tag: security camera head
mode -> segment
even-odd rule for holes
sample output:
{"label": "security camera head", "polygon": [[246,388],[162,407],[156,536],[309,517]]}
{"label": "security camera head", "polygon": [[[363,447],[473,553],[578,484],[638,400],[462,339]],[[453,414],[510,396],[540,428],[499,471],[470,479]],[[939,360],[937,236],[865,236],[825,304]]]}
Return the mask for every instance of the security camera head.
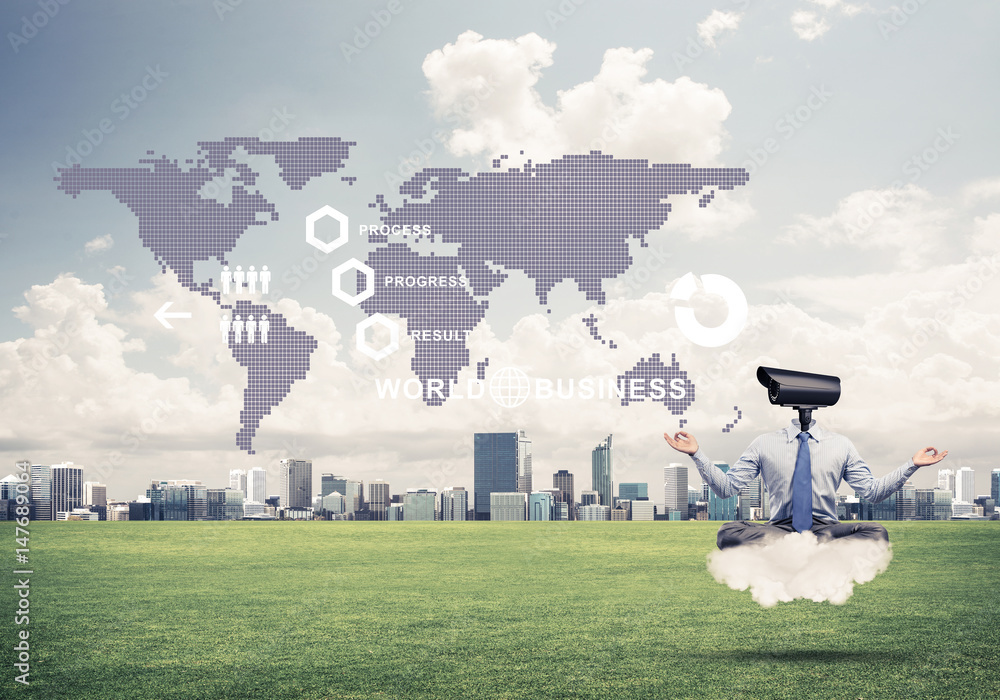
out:
{"label": "security camera head", "polygon": [[811,412],[816,409],[835,405],[840,398],[841,388],[840,378],[834,376],[765,367],[761,366],[757,371],[757,378],[760,384],[768,389],[768,398],[771,404],[795,408],[799,413],[801,431],[807,430],[811,422]]}

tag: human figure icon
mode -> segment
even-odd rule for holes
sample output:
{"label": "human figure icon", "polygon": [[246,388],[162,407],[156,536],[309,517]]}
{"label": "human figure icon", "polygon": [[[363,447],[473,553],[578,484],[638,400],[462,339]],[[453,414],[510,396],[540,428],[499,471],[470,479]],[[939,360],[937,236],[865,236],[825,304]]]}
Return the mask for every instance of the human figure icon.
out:
{"label": "human figure icon", "polygon": [[255,333],[257,325],[255,321],[253,315],[249,315],[245,325],[246,329],[247,336],[247,340],[248,344],[254,344]]}
{"label": "human figure icon", "polygon": [[241,338],[244,324],[242,320],[241,321],[241,316],[237,314],[234,318],[232,325],[233,330],[234,334],[234,343],[238,344],[241,343]]}
{"label": "human figure icon", "polygon": [[242,293],[243,284],[245,275],[240,265],[237,265],[234,273],[233,274],[233,281],[235,288],[234,292],[238,294]]}
{"label": "human figure icon", "polygon": [[267,265],[263,265],[259,275],[260,280],[261,284],[261,291],[263,294],[267,294],[269,290],[269,283],[271,279],[271,273],[269,270]]}
{"label": "human figure icon", "polygon": [[266,315],[262,315],[259,324],[259,329],[260,333],[261,343],[267,344],[268,340],[268,335],[270,324],[268,320]]}
{"label": "human figure icon", "polygon": [[258,278],[258,274],[255,269],[255,266],[251,265],[248,270],[246,274],[246,278],[248,287],[248,291],[250,294],[254,294],[256,290],[256,285]]}
{"label": "human figure icon", "polygon": [[228,265],[224,266],[221,277],[222,287],[223,294],[229,294],[232,280],[232,273]]}
{"label": "human figure icon", "polygon": [[223,343],[228,345],[228,341],[230,328],[230,324],[229,320],[228,315],[223,315],[220,324],[220,330],[222,334]]}

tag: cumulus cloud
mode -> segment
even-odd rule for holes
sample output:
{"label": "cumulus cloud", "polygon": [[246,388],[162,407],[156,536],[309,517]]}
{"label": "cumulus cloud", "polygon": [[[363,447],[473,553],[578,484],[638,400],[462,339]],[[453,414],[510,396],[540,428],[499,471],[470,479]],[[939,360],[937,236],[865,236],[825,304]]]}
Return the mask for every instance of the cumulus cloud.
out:
{"label": "cumulus cloud", "polygon": [[892,557],[891,545],[882,541],[843,538],[835,540],[819,541],[811,531],[791,533],[767,545],[748,545],[713,551],[708,556],[708,569],[715,579],[735,590],[750,590],[754,601],[767,608],[797,599],[804,599],[842,605],[852,596],[855,585],[869,582],[887,569]]}
{"label": "cumulus cloud", "polygon": [[863,12],[873,12],[874,10],[866,5],[858,5],[840,0],[810,0],[813,5],[821,7],[821,10],[805,9],[798,9],[793,12],[790,19],[793,31],[801,40],[812,41],[826,34],[840,17],[852,17]]}
{"label": "cumulus cloud", "polygon": [[446,146],[458,156],[494,157],[503,154],[538,160],[597,150],[619,156],[704,165],[713,164],[729,138],[723,124],[732,109],[723,92],[682,76],[672,83],[661,79],[645,80],[652,49],[615,48],[606,51],[597,77],[557,93],[556,106],[546,105],[535,87],[545,68],[552,65],[555,45],[532,33],[513,40],[488,39],[469,30],[452,43],[426,56],[423,66],[435,115],[451,127]]}
{"label": "cumulus cloud", "polygon": [[899,264],[906,269],[924,269],[941,251],[953,213],[950,207],[926,190],[913,184],[908,184],[902,187],[867,190],[851,193],[839,201],[834,212],[826,216],[800,215],[796,223],[786,229],[784,240],[817,244],[827,247],[851,246],[863,250],[888,250],[898,257]]}
{"label": "cumulus cloud", "polygon": [[85,243],[85,252],[91,255],[103,252],[112,248],[114,244],[114,240],[111,233],[96,237]]}
{"label": "cumulus cloud", "polygon": [[742,13],[721,11],[716,9],[704,20],[697,24],[698,35],[704,45],[715,48],[717,37],[727,32],[735,32],[738,27],[743,16]]}

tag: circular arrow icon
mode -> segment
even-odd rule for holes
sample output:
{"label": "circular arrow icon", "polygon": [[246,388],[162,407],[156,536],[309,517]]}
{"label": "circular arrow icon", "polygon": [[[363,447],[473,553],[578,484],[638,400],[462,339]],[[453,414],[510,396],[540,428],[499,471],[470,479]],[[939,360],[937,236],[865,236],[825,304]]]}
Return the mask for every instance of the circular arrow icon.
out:
{"label": "circular arrow icon", "polygon": [[[737,337],[745,326],[748,314],[748,306],[747,301],[740,287],[732,280],[724,276],[715,274],[706,274],[701,276],[701,282],[705,293],[721,296],[727,304],[728,316],[721,325],[714,327],[706,327],[697,320],[693,309],[686,306],[675,306],[675,317],[679,328],[686,337],[696,344],[705,347],[717,347],[727,344]],[[688,302],[697,289],[698,278],[690,272],[676,282],[671,292],[671,299]]]}

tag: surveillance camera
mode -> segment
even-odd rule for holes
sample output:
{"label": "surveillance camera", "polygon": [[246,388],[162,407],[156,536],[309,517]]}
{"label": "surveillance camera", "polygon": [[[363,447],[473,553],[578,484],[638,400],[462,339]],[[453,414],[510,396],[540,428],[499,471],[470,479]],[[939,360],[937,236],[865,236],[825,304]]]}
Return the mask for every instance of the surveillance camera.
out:
{"label": "surveillance camera", "polygon": [[807,430],[810,423],[812,410],[836,404],[840,397],[841,390],[840,379],[834,376],[765,367],[761,366],[757,371],[757,378],[760,384],[768,389],[768,397],[771,404],[794,408],[799,411],[801,431]]}
{"label": "surveillance camera", "polygon": [[814,409],[835,405],[839,399],[841,391],[840,380],[837,376],[824,375],[766,367],[760,366],[757,371],[757,380],[768,389],[768,397],[771,404],[797,408],[809,408]]}

